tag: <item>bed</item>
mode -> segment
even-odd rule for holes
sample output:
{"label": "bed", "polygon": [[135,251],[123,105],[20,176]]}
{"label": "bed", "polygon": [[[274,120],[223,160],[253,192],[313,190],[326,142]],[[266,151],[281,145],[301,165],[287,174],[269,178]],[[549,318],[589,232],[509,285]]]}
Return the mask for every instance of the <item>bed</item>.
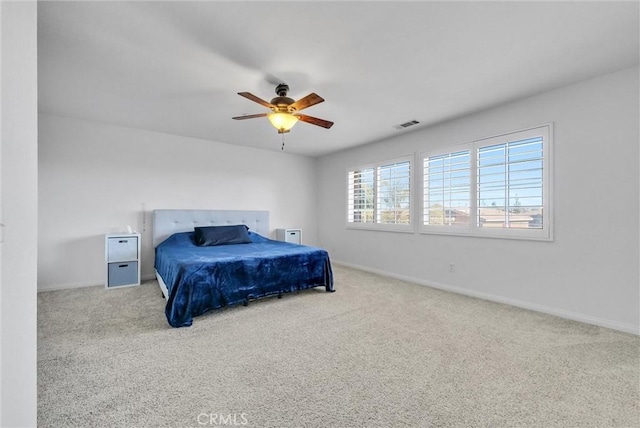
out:
{"label": "bed", "polygon": [[[155,248],[155,271],[158,282],[166,301],[165,314],[170,325],[174,327],[192,326],[193,318],[213,309],[241,304],[246,305],[251,300],[272,296],[280,297],[285,293],[322,286],[329,292],[334,292],[332,271],[328,253],[324,249],[268,239],[269,233],[269,213],[264,211],[194,210],[155,210],[153,217],[153,244]],[[249,242],[241,244],[206,246],[197,246],[194,240],[194,228],[225,225],[247,225]]]}

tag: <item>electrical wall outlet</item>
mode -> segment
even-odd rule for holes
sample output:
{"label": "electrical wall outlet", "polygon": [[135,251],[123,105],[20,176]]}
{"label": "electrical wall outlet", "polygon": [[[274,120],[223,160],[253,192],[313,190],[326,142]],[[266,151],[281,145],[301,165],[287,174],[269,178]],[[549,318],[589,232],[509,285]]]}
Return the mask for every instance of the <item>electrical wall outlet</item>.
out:
{"label": "electrical wall outlet", "polygon": [[454,273],[455,271],[455,265],[454,263],[450,263],[449,266],[449,271],[450,273]]}

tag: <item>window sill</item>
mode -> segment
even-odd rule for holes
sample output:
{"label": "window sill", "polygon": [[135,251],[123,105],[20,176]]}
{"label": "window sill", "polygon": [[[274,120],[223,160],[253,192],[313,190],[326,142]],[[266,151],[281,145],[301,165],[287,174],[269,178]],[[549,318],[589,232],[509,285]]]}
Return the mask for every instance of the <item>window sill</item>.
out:
{"label": "window sill", "polygon": [[451,230],[444,230],[432,229],[428,230],[422,229],[418,232],[422,235],[439,235],[454,236],[478,238],[503,239],[516,240],[551,242],[555,241],[551,232],[546,230],[545,233],[538,233],[538,231],[528,234],[523,234],[521,230],[519,234],[511,234],[506,231],[501,231],[504,233],[485,233],[473,232],[461,230],[457,231]]}
{"label": "window sill", "polygon": [[360,225],[355,225],[350,223],[346,225],[346,229],[355,230],[360,230],[375,231],[388,232],[407,233],[412,234],[414,233],[414,229],[413,225],[394,226],[392,225],[376,225],[372,224]]}

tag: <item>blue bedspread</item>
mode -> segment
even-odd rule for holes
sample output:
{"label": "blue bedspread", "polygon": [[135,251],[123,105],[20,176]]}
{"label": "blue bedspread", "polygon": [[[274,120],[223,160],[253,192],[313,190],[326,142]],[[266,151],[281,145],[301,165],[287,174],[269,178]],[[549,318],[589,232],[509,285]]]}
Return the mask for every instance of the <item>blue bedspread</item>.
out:
{"label": "blue bedspread", "polygon": [[174,327],[190,326],[194,317],[212,309],[244,303],[249,300],[313,287],[324,286],[327,291],[333,291],[333,276],[328,254],[324,249],[271,240],[249,231],[252,243],[201,247],[194,244],[193,232],[175,233],[156,248],[155,268],[168,287],[168,299],[165,311],[169,324]]}

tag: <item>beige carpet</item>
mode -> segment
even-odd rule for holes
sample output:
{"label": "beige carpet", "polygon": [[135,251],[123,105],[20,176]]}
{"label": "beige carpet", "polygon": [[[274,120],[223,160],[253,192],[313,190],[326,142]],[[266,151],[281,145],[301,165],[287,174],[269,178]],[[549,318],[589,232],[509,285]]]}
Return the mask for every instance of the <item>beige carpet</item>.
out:
{"label": "beige carpet", "polygon": [[137,287],[109,290],[97,287],[39,293],[38,300],[38,422],[40,427],[162,427],[242,426],[253,427],[613,427],[640,427],[640,337],[433,289],[334,265],[336,294],[317,289],[210,313],[195,319],[192,328],[170,329],[164,315],[164,301],[155,281]]}

